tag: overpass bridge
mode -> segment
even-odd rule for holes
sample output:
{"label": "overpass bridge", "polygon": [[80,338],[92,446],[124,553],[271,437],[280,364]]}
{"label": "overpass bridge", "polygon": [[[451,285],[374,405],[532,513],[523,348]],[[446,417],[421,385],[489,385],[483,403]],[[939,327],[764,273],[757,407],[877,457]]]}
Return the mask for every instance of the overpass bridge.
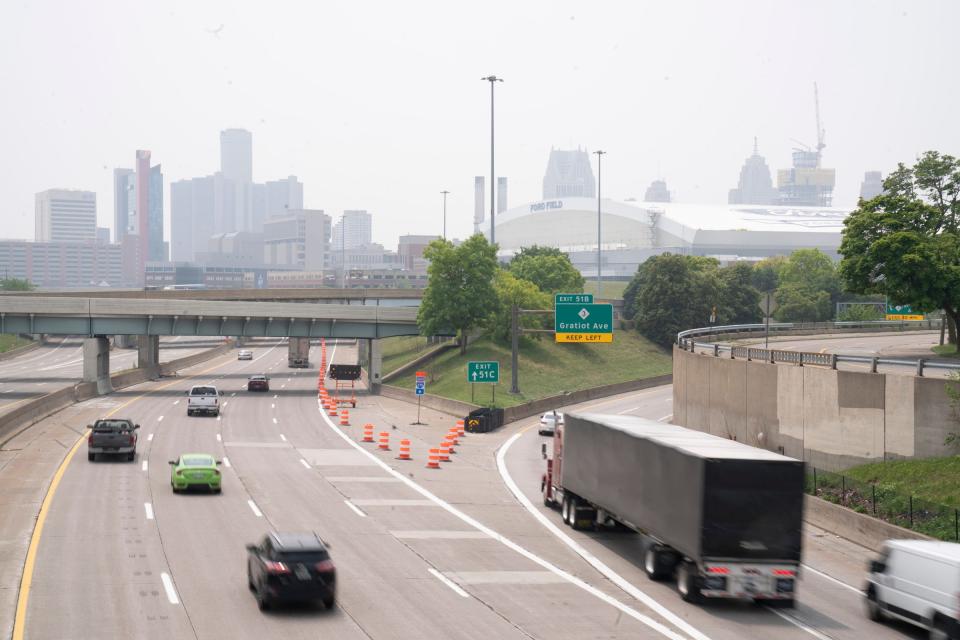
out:
{"label": "overpass bridge", "polygon": [[35,297],[166,300],[241,301],[274,302],[310,302],[373,306],[418,306],[422,299],[422,290],[384,289],[285,288],[267,289],[214,289],[192,290],[155,290],[95,288],[87,290],[66,289],[25,292],[0,292],[0,304],[4,297]]}
{"label": "overpass bridge", "polygon": [[[376,298],[361,298],[365,303],[346,304],[307,302],[285,302],[164,299],[128,297],[97,297],[12,295],[0,297],[0,333],[58,334],[87,336],[84,345],[84,381],[96,381],[101,392],[109,392],[109,335],[138,335],[138,367],[155,368],[159,361],[159,336],[207,336],[345,338],[369,340],[368,372],[373,385],[379,384],[379,338],[419,334],[416,306],[379,305]],[[212,293],[208,291],[171,291],[167,294]]]}

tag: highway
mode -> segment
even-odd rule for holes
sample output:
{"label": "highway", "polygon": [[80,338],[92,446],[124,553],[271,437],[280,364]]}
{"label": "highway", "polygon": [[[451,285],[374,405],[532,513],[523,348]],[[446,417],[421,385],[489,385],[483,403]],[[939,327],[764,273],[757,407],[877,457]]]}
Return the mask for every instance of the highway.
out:
{"label": "highway", "polygon": [[[82,378],[83,368],[82,338],[66,337],[62,338],[52,337],[49,341],[26,353],[0,362],[0,415],[28,400],[79,382]],[[162,338],[160,342],[160,361],[164,362],[185,357],[223,344],[220,339],[183,337]],[[136,366],[137,350],[114,348],[110,355],[111,372],[116,373]]]}
{"label": "highway", "polygon": [[[254,347],[255,361],[237,362],[233,353],[182,372],[180,378],[149,383],[74,406],[33,427],[0,451],[0,510],[9,516],[0,523],[0,583],[0,636],[10,635],[15,611],[21,616],[14,639],[107,638],[570,638],[684,638],[693,640],[748,638],[888,638],[921,637],[907,627],[878,625],[864,618],[860,593],[867,551],[816,530],[805,531],[805,562],[796,611],[772,611],[746,603],[719,603],[698,607],[682,602],[671,583],[651,583],[639,567],[638,538],[631,534],[587,533],[561,528],[559,514],[540,506],[539,485],[543,462],[534,418],[488,434],[468,434],[442,470],[425,469],[426,453],[453,424],[453,418],[424,408],[421,426],[414,426],[415,406],[381,397],[361,396],[345,428],[320,411],[315,397],[319,347],[313,347],[311,370],[287,370],[285,344],[265,341]],[[328,542],[339,573],[338,604],[332,612],[310,607],[288,607],[262,614],[246,586],[245,544],[255,542],[269,529],[318,532]],[[82,426],[103,415],[129,416],[142,425],[136,462],[87,462]],[[224,460],[223,495],[175,495],[170,491],[168,461],[186,452],[208,452]],[[670,420],[671,388],[662,387],[588,403],[580,408]],[[186,418],[184,391],[199,382],[212,382],[227,392],[221,418]],[[366,421],[390,435],[390,452],[359,442]],[[242,390],[246,377],[255,372],[272,376],[270,393],[254,395]],[[329,346],[335,362],[356,362],[354,345]],[[35,530],[32,522],[51,476],[56,484]],[[409,437],[414,461],[397,461],[397,440]],[[25,568],[26,589],[17,597],[21,569]]]}

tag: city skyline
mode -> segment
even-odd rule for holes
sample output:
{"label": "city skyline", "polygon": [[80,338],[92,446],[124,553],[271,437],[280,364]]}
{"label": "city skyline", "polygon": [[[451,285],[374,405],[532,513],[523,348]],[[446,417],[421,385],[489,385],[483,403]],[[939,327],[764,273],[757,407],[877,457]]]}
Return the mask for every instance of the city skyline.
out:
{"label": "city skyline", "polygon": [[[960,106],[955,88],[936,80],[923,60],[956,58],[960,47],[948,31],[960,13],[956,3],[893,4],[815,2],[792,15],[789,29],[782,27],[775,9],[759,3],[699,4],[688,8],[621,5],[584,12],[575,2],[521,7],[498,3],[467,30],[465,19],[448,10],[420,24],[398,7],[383,6],[384,20],[372,23],[355,7],[290,6],[297,18],[282,38],[261,32],[283,9],[175,2],[163,7],[148,7],[130,23],[117,2],[91,6],[36,4],[10,7],[0,31],[0,70],[13,94],[36,97],[0,104],[0,134],[16,152],[0,156],[6,236],[31,237],[33,193],[54,187],[95,191],[99,201],[98,226],[112,226],[112,168],[129,165],[129,149],[146,148],[163,160],[165,183],[207,174],[220,163],[216,132],[236,126],[254,134],[254,181],[295,174],[305,186],[304,206],[336,211],[363,208],[376,213],[375,240],[387,244],[403,233],[440,233],[442,218],[436,192],[448,189],[448,237],[466,237],[472,232],[472,178],[489,170],[489,100],[477,78],[493,71],[507,80],[497,92],[497,171],[510,178],[511,203],[538,200],[544,158],[550,148],[605,148],[604,194],[617,199],[640,198],[652,179],[666,178],[676,202],[724,203],[756,135],[772,172],[790,166],[794,138],[809,145],[816,142],[811,83],[819,81],[821,108],[827,134],[824,164],[837,170],[834,205],[849,208],[855,204],[865,170],[885,173],[927,149],[958,153],[960,132],[942,126]],[[74,23],[88,26],[87,44],[66,61],[52,53]],[[870,97],[893,76],[924,86],[922,99],[904,90],[878,101]],[[296,61],[327,59],[340,50],[352,53],[317,74],[304,74]],[[445,81],[408,92],[402,70],[412,68]],[[533,33],[548,33],[565,47],[518,48]],[[119,87],[116,77],[151,77],[150,83]],[[412,30],[400,39],[388,25],[403,21]],[[656,32],[639,37],[635,24],[659,24]],[[437,60],[435,46],[446,46],[458,54]],[[143,42],[179,42],[178,47],[140,47]],[[431,26],[442,17],[452,25],[439,33]],[[503,24],[495,13],[509,10],[514,19]],[[489,27],[499,34],[490,41],[480,36]],[[305,45],[320,35],[320,49]],[[675,46],[693,39],[702,47]],[[138,109],[115,109],[120,104],[138,104]],[[96,76],[82,71],[100,65]],[[170,220],[168,191],[164,219]],[[30,50],[31,65],[20,65]]]}

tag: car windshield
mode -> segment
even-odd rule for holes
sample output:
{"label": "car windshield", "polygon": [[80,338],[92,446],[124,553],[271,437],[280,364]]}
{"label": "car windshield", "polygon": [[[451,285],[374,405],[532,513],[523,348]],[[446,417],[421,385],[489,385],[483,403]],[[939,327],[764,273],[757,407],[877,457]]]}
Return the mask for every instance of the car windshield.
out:
{"label": "car windshield", "polygon": [[265,376],[259,375],[255,376],[251,376],[248,380],[255,381],[265,381]]}
{"label": "car windshield", "polygon": [[125,421],[99,421],[94,426],[94,432],[109,432],[121,430],[129,430],[132,426]]}
{"label": "car windshield", "polygon": [[217,392],[215,388],[211,387],[194,387],[191,392],[191,395],[197,396],[208,395],[216,395]]}
{"label": "car windshield", "polygon": [[329,554],[324,550],[316,550],[314,551],[283,552],[277,553],[278,560],[290,563],[315,563],[329,559]]}
{"label": "car windshield", "polygon": [[183,457],[181,461],[182,466],[195,467],[205,467],[214,466],[214,461],[212,457],[208,456],[191,456],[187,457]]}

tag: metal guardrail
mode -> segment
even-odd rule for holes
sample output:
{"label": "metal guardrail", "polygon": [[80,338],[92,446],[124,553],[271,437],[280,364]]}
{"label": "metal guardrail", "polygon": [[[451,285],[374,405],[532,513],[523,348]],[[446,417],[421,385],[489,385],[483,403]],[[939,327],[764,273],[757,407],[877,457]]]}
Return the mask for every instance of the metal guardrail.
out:
{"label": "metal guardrail", "polygon": [[960,372],[960,363],[920,358],[915,360],[900,358],[887,358],[830,353],[819,353],[728,345],[717,342],[698,342],[694,337],[723,336],[770,331],[785,335],[791,333],[836,330],[868,329],[873,331],[894,330],[934,330],[940,328],[940,320],[924,320],[920,321],[878,321],[811,323],[771,323],[768,327],[763,324],[730,325],[698,328],[677,333],[677,347],[693,352],[705,351],[718,357],[722,354],[729,354],[729,358],[770,363],[791,363],[800,366],[808,365],[827,366],[836,370],[838,363],[869,364],[871,373],[876,373],[879,366],[889,365],[914,368],[917,376],[922,377],[926,369],[933,369]]}

